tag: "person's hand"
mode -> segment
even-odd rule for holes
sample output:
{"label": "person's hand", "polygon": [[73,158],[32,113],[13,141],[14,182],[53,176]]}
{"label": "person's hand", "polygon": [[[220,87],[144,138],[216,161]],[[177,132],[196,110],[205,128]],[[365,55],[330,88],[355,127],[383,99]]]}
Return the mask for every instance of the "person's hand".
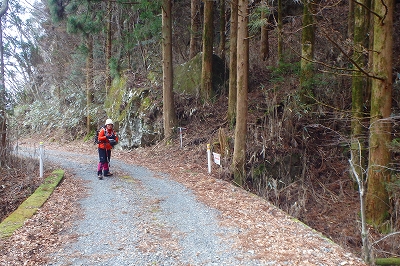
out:
{"label": "person's hand", "polygon": [[107,136],[107,139],[111,140],[109,139],[115,139],[115,135],[110,135],[112,136]]}

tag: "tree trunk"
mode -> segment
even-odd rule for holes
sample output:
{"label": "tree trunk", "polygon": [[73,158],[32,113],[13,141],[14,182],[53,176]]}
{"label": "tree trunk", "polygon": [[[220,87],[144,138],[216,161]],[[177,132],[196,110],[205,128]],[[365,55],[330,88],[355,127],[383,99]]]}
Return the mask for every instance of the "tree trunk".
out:
{"label": "tree trunk", "polygon": [[169,140],[173,135],[173,131],[176,124],[176,117],[174,109],[173,86],[172,46],[172,16],[171,7],[172,5],[171,0],[163,0],[162,7],[162,43],[163,65],[163,109],[164,131],[165,139]]}
{"label": "tree trunk", "polygon": [[1,74],[0,81],[0,140],[1,144],[0,151],[0,167],[2,167],[6,156],[6,130],[7,132],[6,123],[6,111],[5,113],[6,105],[5,87],[4,72],[4,60],[3,53],[4,55],[3,38],[2,20],[0,16],[0,72],[0,76]]}
{"label": "tree trunk", "polygon": [[225,4],[225,0],[220,0],[220,41],[219,46],[220,56],[223,62],[225,61],[225,57],[226,51],[225,53],[226,40],[225,33],[226,21]]}
{"label": "tree trunk", "polygon": [[7,144],[6,146],[7,134],[6,136],[7,129],[6,108],[6,96],[5,89],[4,60],[3,32],[2,25],[2,18],[5,14],[8,8],[8,0],[3,0],[1,4],[0,15],[0,145],[1,143],[0,152],[0,168],[4,163],[6,156],[6,152]]}
{"label": "tree trunk", "polygon": [[235,130],[234,152],[233,157],[233,166],[232,164],[235,185],[242,186],[246,178],[245,168],[246,156],[246,145],[248,102],[248,82],[249,60],[249,50],[248,27],[248,0],[239,0],[238,11],[239,18],[238,21],[238,37],[237,80],[237,118]]}
{"label": "tree trunk", "polygon": [[200,43],[200,38],[199,34],[201,22],[200,19],[201,19],[200,4],[200,0],[192,0],[191,3],[191,23],[190,40],[190,44],[189,59],[191,59],[196,56],[199,52],[200,50],[200,46],[199,41]]}
{"label": "tree trunk", "polygon": [[[356,66],[353,66],[355,71],[352,80],[352,122],[351,126],[352,132],[352,140],[351,147],[352,157],[354,160],[354,167],[359,177],[364,177],[364,171],[367,167],[366,136],[366,120],[365,115],[368,111],[365,104],[369,100],[366,98],[368,89],[367,77],[363,76]],[[354,17],[354,25],[353,29],[354,43],[353,59],[357,64],[360,67],[364,69],[368,63],[368,53],[365,52],[369,50],[369,40],[368,36],[369,28],[369,12],[370,0],[360,0],[353,11]]]}
{"label": "tree trunk", "polygon": [[354,31],[355,26],[356,28],[355,21],[354,11],[355,9],[355,0],[349,0],[348,7],[348,17],[347,24],[348,22],[347,33],[347,37],[348,39],[352,39]]}
{"label": "tree trunk", "polygon": [[303,22],[301,50],[301,64],[300,87],[300,98],[301,102],[306,104],[312,102],[311,98],[313,93],[312,90],[312,82],[314,73],[313,66],[314,53],[315,35],[315,30],[313,12],[313,8],[314,2],[310,1],[304,1],[303,16]]}
{"label": "tree trunk", "polygon": [[204,10],[203,43],[202,71],[201,88],[200,96],[206,101],[209,101],[212,97],[212,75],[213,67],[212,69],[213,49],[213,37],[214,33],[213,18],[213,10],[214,0],[203,0],[205,4]]}
{"label": "tree trunk", "polygon": [[278,0],[278,26],[277,24],[278,30],[278,48],[277,46],[278,52],[278,64],[282,62],[283,58],[283,18],[282,12],[283,12],[282,4],[282,0]]}
{"label": "tree trunk", "polygon": [[91,123],[92,119],[90,114],[91,112],[91,106],[93,102],[94,98],[93,87],[93,38],[89,33],[87,36],[87,46],[88,52],[86,62],[86,96],[87,102],[86,106],[87,110],[86,125],[87,134],[89,134],[92,128]]}
{"label": "tree trunk", "polygon": [[229,85],[228,106],[227,119],[231,128],[235,125],[236,115],[237,93],[237,38],[238,16],[238,0],[231,0],[231,11],[230,34],[230,49],[229,72]]}
{"label": "tree trunk", "polygon": [[261,13],[261,19],[263,22],[263,23],[261,27],[261,31],[260,48],[260,54],[263,61],[265,61],[269,56],[269,48],[268,29],[268,14],[264,9]]}
{"label": "tree trunk", "polygon": [[385,186],[390,179],[390,173],[389,166],[391,159],[389,144],[391,140],[391,131],[392,127],[390,118],[392,103],[392,63],[393,41],[393,23],[394,1],[387,0],[381,1],[374,1],[373,11],[375,12],[374,21],[373,64],[372,68],[374,75],[380,77],[372,79],[371,98],[371,112],[369,144],[370,148],[366,204],[366,209],[367,221],[372,225],[383,230],[386,228],[380,228],[388,218],[389,213],[389,200],[388,193]]}
{"label": "tree trunk", "polygon": [[106,91],[106,96],[111,86],[110,64],[111,59],[112,43],[112,29],[111,25],[112,15],[112,9],[111,11],[112,4],[111,0],[107,0],[107,22],[106,41],[106,83],[105,87]]}

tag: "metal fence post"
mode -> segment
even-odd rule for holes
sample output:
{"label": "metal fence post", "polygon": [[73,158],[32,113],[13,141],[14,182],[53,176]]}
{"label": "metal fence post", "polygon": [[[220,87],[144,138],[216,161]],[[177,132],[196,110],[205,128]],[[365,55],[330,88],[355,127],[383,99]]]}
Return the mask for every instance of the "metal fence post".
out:
{"label": "metal fence post", "polygon": [[42,179],[43,175],[43,161],[44,149],[43,142],[40,142],[39,150],[39,154],[40,170],[40,176]]}

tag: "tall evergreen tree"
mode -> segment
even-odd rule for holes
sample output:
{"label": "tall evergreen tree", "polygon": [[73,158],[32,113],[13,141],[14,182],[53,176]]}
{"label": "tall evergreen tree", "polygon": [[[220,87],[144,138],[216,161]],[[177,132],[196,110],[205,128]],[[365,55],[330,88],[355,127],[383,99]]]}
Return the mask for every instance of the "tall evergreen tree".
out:
{"label": "tall evergreen tree", "polygon": [[105,68],[106,74],[106,85],[105,83],[106,90],[106,94],[108,94],[108,92],[111,86],[111,81],[110,68],[112,52],[112,6],[112,1],[111,0],[107,0],[107,16],[106,14],[107,19],[106,24],[107,24],[106,29],[106,69]]}
{"label": "tall evergreen tree", "polygon": [[86,45],[87,49],[86,62],[86,115],[87,113],[86,120],[86,126],[87,134],[89,134],[91,130],[92,119],[91,114],[91,110],[94,99],[93,77],[93,44],[93,37],[91,34],[87,34],[86,37]]}
{"label": "tall evergreen tree", "polygon": [[[81,1],[73,0],[63,9],[66,13],[55,13],[52,15],[58,18],[64,18],[67,14],[67,28],[70,33],[81,34],[85,41],[86,47],[86,129],[87,133],[90,133],[92,129],[92,125],[91,110],[94,99],[93,72],[93,35],[99,33],[103,26],[102,23],[103,13],[99,6],[100,1]],[[50,0],[50,5],[53,5],[59,8],[52,8],[57,11],[61,9],[59,1]]]}
{"label": "tall evergreen tree", "polygon": [[260,55],[263,61],[265,61],[269,56],[269,45],[268,26],[268,19],[269,13],[266,2],[262,2],[261,18],[262,22],[261,29],[260,49]]}
{"label": "tall evergreen tree", "polygon": [[347,25],[348,23],[347,30],[347,38],[352,39],[353,35],[354,28],[355,26],[354,22],[355,14],[355,7],[356,1],[355,1],[351,0],[353,1],[348,1],[348,16]]}
{"label": "tall evergreen tree", "polygon": [[366,146],[367,130],[365,118],[365,114],[369,111],[366,104],[370,100],[365,97],[367,97],[369,88],[367,78],[360,70],[365,71],[368,64],[369,38],[369,18],[370,0],[360,0],[355,7],[353,11],[354,17],[354,23],[352,36],[354,36],[353,40],[354,44],[353,60],[356,65],[353,66],[354,72],[352,79],[352,122],[351,126],[352,130],[352,137],[351,150],[354,161],[353,163],[359,177],[362,177],[366,168],[367,160]]}
{"label": "tall evergreen tree", "polygon": [[219,46],[220,56],[223,62],[224,60],[225,62],[225,58],[226,50],[225,52],[226,40],[225,34],[226,20],[225,1],[226,0],[220,0],[220,39]]}
{"label": "tall evergreen tree", "polygon": [[314,66],[313,61],[314,57],[315,41],[314,8],[314,4],[315,4],[313,0],[303,0],[303,19],[302,23],[303,27],[302,29],[301,52],[301,61],[300,90],[300,97],[302,103],[311,103],[310,96],[312,96],[312,83],[314,72]]}
{"label": "tall evergreen tree", "polygon": [[237,69],[237,117],[235,129],[234,151],[233,158],[232,169],[234,177],[234,181],[238,186],[242,186],[246,178],[245,166],[246,160],[246,147],[248,103],[248,82],[249,60],[248,16],[248,0],[239,0],[238,5],[238,41],[237,48],[238,46]]}
{"label": "tall evergreen tree", "polygon": [[1,144],[0,151],[0,167],[1,167],[6,156],[5,151],[6,153],[6,134],[7,128],[6,111],[5,113],[6,107],[6,100],[5,85],[4,64],[4,60],[3,33],[2,20],[7,11],[8,7],[8,0],[2,0],[0,10],[0,135],[1,139],[0,140]]}
{"label": "tall evergreen tree", "polygon": [[169,140],[173,135],[173,130],[176,126],[177,120],[175,113],[174,105],[173,88],[173,76],[172,53],[172,23],[171,0],[163,0],[162,7],[162,39],[163,61],[163,109],[164,131],[165,139]]}
{"label": "tall evergreen tree", "polygon": [[230,31],[230,49],[229,54],[230,52],[229,65],[229,85],[228,104],[227,119],[230,126],[233,127],[235,123],[236,119],[237,90],[237,54],[238,50],[237,45],[238,13],[238,0],[231,0],[231,8]]}
{"label": "tall evergreen tree", "polygon": [[277,25],[278,33],[278,48],[277,46],[278,54],[278,63],[282,62],[283,58],[283,12],[282,1],[284,0],[278,0],[278,9],[277,7],[278,17]]}
{"label": "tall evergreen tree", "polygon": [[366,201],[366,209],[367,221],[375,227],[380,227],[388,219],[389,209],[390,209],[388,192],[386,186],[390,179],[390,170],[391,154],[389,148],[389,144],[391,140],[391,133],[392,127],[390,119],[392,103],[392,89],[393,85],[392,76],[392,68],[393,61],[392,57],[393,49],[393,23],[394,1],[390,0],[384,0],[380,1],[374,1],[373,6],[374,18],[373,29],[374,33],[373,50],[373,58],[372,71],[377,78],[372,79],[371,92],[370,133],[369,138],[369,148],[368,177]]}
{"label": "tall evergreen tree", "polygon": [[211,99],[212,95],[212,91],[213,82],[212,84],[213,63],[212,65],[213,57],[213,51],[214,29],[213,21],[214,7],[214,0],[204,0],[204,14],[203,37],[203,50],[202,48],[203,53],[202,60],[201,89],[200,94],[202,98],[207,101]]}
{"label": "tall evergreen tree", "polygon": [[191,21],[190,40],[189,59],[192,59],[200,50],[200,36],[199,32],[201,28],[201,19],[200,4],[200,0],[191,0]]}

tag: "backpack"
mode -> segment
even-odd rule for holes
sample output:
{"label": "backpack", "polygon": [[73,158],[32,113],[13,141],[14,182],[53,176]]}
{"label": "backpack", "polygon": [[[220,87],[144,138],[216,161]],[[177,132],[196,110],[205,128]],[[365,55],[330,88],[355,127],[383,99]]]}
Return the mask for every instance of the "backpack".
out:
{"label": "backpack", "polygon": [[103,128],[105,131],[106,127],[104,126],[103,126],[97,130],[95,136],[93,138],[94,144],[99,144],[100,142],[98,139],[99,133]]}

